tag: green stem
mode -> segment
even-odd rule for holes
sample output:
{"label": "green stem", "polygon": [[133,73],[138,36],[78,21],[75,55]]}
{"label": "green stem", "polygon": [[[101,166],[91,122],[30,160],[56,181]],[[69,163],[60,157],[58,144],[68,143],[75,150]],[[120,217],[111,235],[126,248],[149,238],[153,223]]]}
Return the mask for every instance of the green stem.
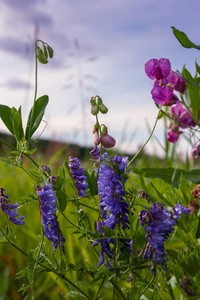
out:
{"label": "green stem", "polygon": [[0,143],[1,143],[9,147],[14,150],[16,150],[16,147],[13,146],[0,139]]}
{"label": "green stem", "polygon": [[104,283],[106,276],[104,276],[100,286],[94,299],[95,300],[96,300],[101,289]]}
{"label": "green stem", "polygon": [[[38,264],[39,265],[45,269],[46,270],[52,272],[56,274],[76,289],[84,296],[86,297],[84,298],[91,300],[82,290],[67,278],[65,277],[66,276],[60,273],[55,270],[49,268],[44,265],[38,261],[35,260]],[[0,230],[5,237],[11,245],[19,251],[24,255],[27,257],[28,257],[28,254],[21,249],[10,240],[4,232],[0,229]]]}
{"label": "green stem", "polygon": [[153,134],[157,124],[159,118],[160,112],[162,108],[162,106],[160,106],[158,114],[156,118],[156,120],[153,128],[148,139],[147,140],[144,144],[135,155],[129,162],[127,166],[128,167],[129,167],[131,163],[135,160],[142,151],[147,144],[151,138]]}
{"label": "green stem", "polygon": [[140,298],[145,292],[149,287],[154,280],[156,276],[155,272],[153,276],[153,277],[147,285],[142,292],[137,298],[136,300],[139,300]]}
{"label": "green stem", "polygon": [[39,167],[39,165],[33,160],[29,154],[22,152],[22,154],[26,156],[38,169]]}
{"label": "green stem", "polygon": [[114,280],[110,280],[110,281],[114,287],[118,292],[121,296],[122,298],[122,299],[126,300],[126,298],[124,294],[123,294],[121,290],[117,284],[117,283],[114,282]]}

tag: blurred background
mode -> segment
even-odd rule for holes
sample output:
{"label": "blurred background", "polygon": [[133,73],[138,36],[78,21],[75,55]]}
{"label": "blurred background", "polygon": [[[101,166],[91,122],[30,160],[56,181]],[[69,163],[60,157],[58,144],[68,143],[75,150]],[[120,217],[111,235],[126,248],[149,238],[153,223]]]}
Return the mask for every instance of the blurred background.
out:
{"label": "blurred background", "polygon": [[[144,71],[144,65],[150,58],[169,58],[174,71],[181,71],[184,63],[193,75],[195,68],[194,61],[196,57],[199,64],[199,51],[182,48],[172,33],[171,25],[185,32],[194,43],[200,44],[199,27],[199,16],[200,2],[196,0],[170,0],[166,1],[152,0],[103,0],[99,1],[65,0],[54,1],[46,0],[0,0],[0,27],[0,103],[5,105],[18,107],[22,104],[22,110],[25,122],[32,104],[34,96],[35,67],[34,62],[34,43],[36,39],[41,39],[49,44],[54,50],[54,58],[46,65],[39,64],[38,72],[38,97],[48,93],[50,100],[44,119],[48,124],[43,134],[43,138],[69,143],[73,143],[83,146],[92,146],[92,130],[96,119],[90,113],[90,98],[98,94],[109,109],[108,115],[100,115],[100,122],[108,126],[109,133],[117,140],[116,149],[127,152],[134,152],[145,142],[149,134],[149,128],[153,127],[157,113],[157,109],[151,97],[152,82],[146,75]],[[146,147],[147,152],[162,155],[163,151],[154,138]],[[164,139],[163,121],[159,120],[155,136],[161,143]],[[45,126],[45,121],[37,132],[36,136],[40,135]],[[0,132],[6,133],[3,123],[0,121]],[[183,150],[184,139],[180,139],[179,148]]]}

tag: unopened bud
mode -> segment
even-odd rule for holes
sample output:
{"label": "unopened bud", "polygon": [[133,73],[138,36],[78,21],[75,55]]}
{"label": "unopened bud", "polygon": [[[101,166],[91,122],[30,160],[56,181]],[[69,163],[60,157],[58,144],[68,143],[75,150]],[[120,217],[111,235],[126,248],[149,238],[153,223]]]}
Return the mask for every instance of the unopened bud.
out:
{"label": "unopened bud", "polygon": [[100,140],[98,132],[98,130],[99,129],[95,128],[93,130],[93,141],[94,145],[98,146],[100,144]]}
{"label": "unopened bud", "polygon": [[54,176],[50,176],[47,180],[47,184],[51,184],[55,185],[56,181],[57,181],[58,177]]}
{"label": "unopened bud", "polygon": [[47,44],[47,48],[49,55],[49,57],[52,58],[54,53],[54,50],[48,45]]}
{"label": "unopened bud", "polygon": [[43,44],[42,49],[43,54],[47,60],[48,57],[48,54],[46,46]]}
{"label": "unopened bud", "polygon": [[51,175],[51,171],[49,167],[45,165],[42,165],[41,168],[41,172],[43,173],[47,173],[48,177],[49,176]]}
{"label": "unopened bud", "polygon": [[95,104],[96,105],[91,104],[91,112],[93,115],[97,115],[99,111],[99,107]]}
{"label": "unopened bud", "polygon": [[36,49],[36,55],[38,59],[39,62],[43,64],[47,64],[48,62],[48,61],[44,55],[42,50],[38,47]]}
{"label": "unopened bud", "polygon": [[103,103],[102,99],[98,96],[95,97],[97,98],[96,101],[98,105],[102,105]]}
{"label": "unopened bud", "polygon": [[103,147],[107,148],[111,148],[115,146],[116,142],[116,141],[113,137],[109,135],[107,131],[107,127],[104,125],[103,124],[102,131],[102,132],[100,140]]}
{"label": "unopened bud", "polygon": [[108,108],[103,104],[99,104],[101,105],[98,105],[99,109],[101,112],[101,113],[106,114],[108,112]]}

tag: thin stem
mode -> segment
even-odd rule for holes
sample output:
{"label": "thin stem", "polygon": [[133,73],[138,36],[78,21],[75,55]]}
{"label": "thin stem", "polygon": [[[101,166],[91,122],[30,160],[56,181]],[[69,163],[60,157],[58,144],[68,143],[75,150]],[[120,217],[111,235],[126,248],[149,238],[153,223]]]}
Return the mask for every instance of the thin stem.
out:
{"label": "thin stem", "polygon": [[113,281],[115,280],[110,280],[110,281],[114,287],[119,293],[121,295],[122,299],[126,300],[126,298],[122,291],[119,287],[116,282]]}
{"label": "thin stem", "polygon": [[39,167],[39,166],[32,158],[29,154],[22,152],[22,154],[26,156],[38,169]]}
{"label": "thin stem", "polygon": [[16,147],[13,146],[0,139],[0,143],[1,143],[9,147],[14,150],[16,150]]}
{"label": "thin stem", "polygon": [[162,108],[162,106],[160,106],[158,114],[156,118],[156,120],[153,128],[148,139],[147,140],[144,144],[135,155],[130,161],[127,166],[128,167],[129,167],[131,163],[135,160],[142,151],[147,144],[151,138],[153,134],[157,124],[159,117],[160,112]]}
{"label": "thin stem", "polygon": [[[84,296],[86,297],[84,298],[91,300],[82,290],[67,278],[62,274],[55,270],[49,268],[44,265],[38,261],[35,260],[35,262],[36,262],[42,267],[46,270],[50,271],[56,274],[62,278],[64,280],[76,289]],[[0,229],[0,230],[5,237],[11,245],[27,257],[28,257],[28,254],[21,249],[9,239],[5,233]]]}
{"label": "thin stem", "polygon": [[95,300],[96,300],[101,289],[103,285],[106,278],[106,276],[104,276],[100,286],[94,299]]}
{"label": "thin stem", "polygon": [[147,285],[142,292],[137,298],[136,300],[139,300],[140,298],[145,292],[149,287],[154,280],[156,275],[155,272],[153,276],[153,277]]}

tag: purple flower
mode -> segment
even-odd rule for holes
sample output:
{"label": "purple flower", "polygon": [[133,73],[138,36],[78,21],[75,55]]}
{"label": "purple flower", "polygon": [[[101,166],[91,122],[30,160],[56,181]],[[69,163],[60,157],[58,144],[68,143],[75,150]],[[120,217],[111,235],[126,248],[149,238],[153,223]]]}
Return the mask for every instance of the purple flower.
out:
{"label": "purple flower", "polygon": [[159,105],[171,106],[171,105],[175,104],[179,101],[178,97],[174,94],[173,95],[173,90],[166,86],[162,86],[158,85],[159,86],[154,86],[154,87],[151,91],[152,97],[155,102]]}
{"label": "purple flower", "polygon": [[39,200],[42,224],[45,236],[50,242],[51,240],[53,248],[54,252],[57,248],[60,243],[63,253],[65,253],[65,250],[64,245],[65,239],[62,232],[60,228],[59,222],[57,221],[56,210],[56,206],[55,202],[56,200],[55,191],[52,190],[53,185],[51,184],[46,184],[43,188],[38,185],[36,187],[37,191],[36,192],[38,196]]}
{"label": "purple flower", "polygon": [[[171,112],[170,114],[173,119],[178,123],[181,128],[192,127],[194,127],[196,124],[191,115],[188,111],[188,110],[184,108],[181,102],[178,102],[175,107],[171,107]],[[192,111],[191,112],[192,114]]]}
{"label": "purple flower", "polygon": [[172,143],[176,143],[178,141],[179,135],[182,133],[179,131],[177,132],[171,131],[169,133],[168,131],[168,136],[167,140]]}
{"label": "purple flower", "polygon": [[18,208],[18,204],[17,202],[13,205],[10,204],[10,200],[8,200],[9,196],[4,194],[5,190],[2,188],[0,188],[0,206],[3,213],[8,215],[10,221],[17,225],[21,225],[25,224],[24,220],[23,222],[24,216],[22,216],[17,219],[15,218],[19,216],[19,214],[17,212]]}
{"label": "purple flower", "polygon": [[84,176],[84,168],[79,166],[81,166],[81,164],[78,158],[70,158],[69,161],[69,166],[71,175],[75,182],[75,186],[77,190],[78,194],[80,197],[84,197],[86,196],[86,192],[85,191],[88,185],[85,181],[87,178],[88,177]]}
{"label": "purple flower", "polygon": [[149,78],[158,80],[166,78],[169,74],[171,69],[171,65],[169,60],[164,58],[159,59],[161,60],[156,59],[152,59],[148,61],[145,65],[145,71],[147,75]]}
{"label": "purple flower", "polygon": [[175,90],[181,93],[184,93],[186,84],[185,81],[185,80],[178,72],[174,72],[171,70],[168,76],[167,77],[167,78],[161,80],[161,81],[164,85],[171,84],[171,87]]}
{"label": "purple flower", "polygon": [[172,213],[167,212],[165,205],[159,202],[154,202],[150,210],[144,210],[140,211],[139,216],[139,220],[141,225],[145,230],[147,232],[146,236],[148,239],[148,243],[143,255],[143,259],[152,259],[158,264],[162,264],[164,269],[166,269],[166,262],[168,261],[167,254],[164,250],[164,243],[168,238],[170,234],[175,228],[172,227],[176,225],[176,219],[180,218],[181,213],[189,214],[189,208],[184,209],[183,205],[178,204],[174,207]]}
{"label": "purple flower", "polygon": [[199,157],[200,157],[200,140],[196,145],[196,146],[192,148],[191,153],[192,158],[195,159]]}
{"label": "purple flower", "polygon": [[[129,209],[128,204],[124,199],[125,193],[124,189],[124,185],[127,179],[127,161],[128,157],[122,157],[117,155],[113,158],[108,157],[108,153],[103,153],[101,161],[99,171],[99,176],[97,181],[98,185],[98,189],[100,198],[100,202],[101,216],[102,220],[97,223],[97,230],[104,236],[103,229],[106,227],[114,230],[117,225],[119,229],[129,229],[130,222],[128,218],[129,213]],[[112,264],[111,260],[113,259],[113,250],[114,239],[110,238],[106,238],[104,239],[98,239],[93,243],[93,247],[97,245],[101,242],[101,246],[100,259],[98,266],[103,265],[106,256],[108,259],[105,260],[107,269],[112,269]],[[131,254],[131,250],[130,241],[125,240],[121,239],[119,242],[121,248],[125,247]],[[95,148],[91,153],[98,153],[97,157],[99,160],[99,155],[98,148]]]}

